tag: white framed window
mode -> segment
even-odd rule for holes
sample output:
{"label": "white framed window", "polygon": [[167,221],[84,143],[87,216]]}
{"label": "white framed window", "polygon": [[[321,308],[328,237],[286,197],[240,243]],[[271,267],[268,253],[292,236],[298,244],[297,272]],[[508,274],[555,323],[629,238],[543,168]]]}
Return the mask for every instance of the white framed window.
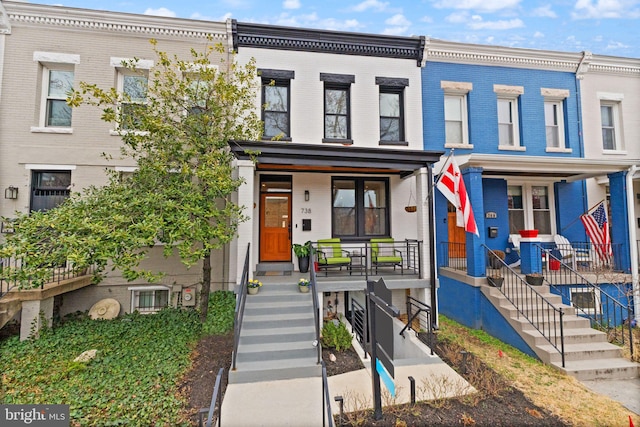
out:
{"label": "white framed window", "polygon": [[571,297],[571,304],[578,309],[576,314],[580,315],[581,312],[592,315],[600,313],[600,289],[576,288],[572,287],[570,291]]}
{"label": "white framed window", "polygon": [[539,235],[550,235],[554,234],[554,225],[551,218],[554,218],[552,192],[552,187],[543,184],[531,183],[515,183],[509,182],[507,189],[509,220],[509,234],[518,234],[519,230],[530,229],[535,229],[539,230]]}
{"label": "white framed window", "polygon": [[525,148],[521,147],[520,138],[519,101],[519,96],[524,93],[524,87],[518,86],[494,85],[494,91],[497,95],[497,111],[498,133],[498,148],[505,150],[524,150]]}
{"label": "white framed window", "polygon": [[137,311],[142,314],[154,313],[169,306],[170,300],[170,288],[165,286],[140,286],[136,287],[129,287],[128,290],[131,291],[131,312]]}
{"label": "white framed window", "polygon": [[567,147],[565,133],[565,104],[566,100],[569,96],[569,91],[562,89],[541,88],[541,94],[544,98],[544,110],[545,126],[546,148],[546,152],[572,152]]}
{"label": "white framed window", "polygon": [[441,87],[444,91],[444,110],[445,132],[445,147],[450,148],[473,148],[469,141],[468,126],[468,92],[472,90],[472,83],[462,82],[441,81]]}
{"label": "white framed window", "polygon": [[[115,68],[116,72],[116,85],[117,91],[121,94],[124,99],[118,107],[120,116],[120,130],[112,131],[112,135],[118,135],[122,132],[139,130],[140,121],[139,112],[146,108],[149,72],[153,65],[153,61],[147,60],[111,57],[110,62],[111,66]],[[126,67],[127,64],[135,64],[135,70]]]}
{"label": "white framed window", "polygon": [[72,107],[67,105],[66,98],[73,89],[75,65],[80,63],[80,55],[49,52],[34,52],[33,58],[39,65],[39,73],[41,80],[40,86],[39,115],[37,126],[31,126],[31,132],[58,133],[72,133]]}
{"label": "white framed window", "polygon": [[624,98],[624,94],[618,93],[598,92],[597,96],[600,102],[600,108],[602,143],[603,152],[614,152],[623,153],[624,147],[622,131],[622,121],[621,104]]}

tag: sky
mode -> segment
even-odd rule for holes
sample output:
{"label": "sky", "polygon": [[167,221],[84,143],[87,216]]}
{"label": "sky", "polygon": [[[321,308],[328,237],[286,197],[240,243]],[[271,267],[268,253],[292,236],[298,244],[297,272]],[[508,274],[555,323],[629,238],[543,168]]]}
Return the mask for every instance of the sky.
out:
{"label": "sky", "polygon": [[[57,0],[54,4],[61,4],[65,6],[194,19],[219,21],[231,18],[244,22],[366,33],[406,36],[421,35],[437,39],[457,42],[560,51],[579,52],[586,50],[596,54],[636,58],[640,58],[640,0],[408,0],[284,0],[276,1],[254,0],[66,0],[61,3]],[[48,3],[44,0],[35,3]]]}

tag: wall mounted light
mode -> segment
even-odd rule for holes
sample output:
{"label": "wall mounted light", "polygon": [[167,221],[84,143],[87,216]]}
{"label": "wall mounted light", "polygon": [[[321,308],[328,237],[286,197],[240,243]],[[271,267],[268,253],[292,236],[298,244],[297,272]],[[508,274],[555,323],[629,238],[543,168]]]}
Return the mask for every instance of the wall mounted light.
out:
{"label": "wall mounted light", "polygon": [[5,191],[4,195],[5,199],[17,199],[18,195],[18,187],[10,186],[9,187],[5,189]]}
{"label": "wall mounted light", "polygon": [[310,194],[309,190],[305,190],[304,193],[304,200],[308,202],[310,199]]}

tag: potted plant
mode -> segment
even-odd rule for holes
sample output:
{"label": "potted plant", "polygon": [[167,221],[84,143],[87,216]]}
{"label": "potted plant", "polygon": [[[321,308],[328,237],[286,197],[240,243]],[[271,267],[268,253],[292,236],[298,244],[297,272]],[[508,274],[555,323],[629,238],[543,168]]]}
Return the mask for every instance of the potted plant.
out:
{"label": "potted plant", "polygon": [[247,285],[247,289],[249,294],[257,294],[259,290],[259,288],[264,284],[257,279],[250,279]]}
{"label": "potted plant", "polygon": [[298,283],[299,291],[303,293],[308,293],[310,289],[311,284],[309,280],[304,278],[300,278]]}
{"label": "potted plant", "polygon": [[503,263],[502,261],[505,259],[505,252],[500,250],[491,250],[493,251],[489,251],[489,263],[492,269],[498,269],[502,267]]}
{"label": "potted plant", "polygon": [[543,282],[544,278],[544,276],[540,273],[530,273],[525,275],[526,282],[531,285],[534,286],[541,286]]}
{"label": "potted plant", "polygon": [[311,241],[307,241],[306,243],[302,244],[293,244],[292,247],[294,253],[298,259],[299,270],[302,274],[308,272],[309,266],[309,260],[312,250]]}

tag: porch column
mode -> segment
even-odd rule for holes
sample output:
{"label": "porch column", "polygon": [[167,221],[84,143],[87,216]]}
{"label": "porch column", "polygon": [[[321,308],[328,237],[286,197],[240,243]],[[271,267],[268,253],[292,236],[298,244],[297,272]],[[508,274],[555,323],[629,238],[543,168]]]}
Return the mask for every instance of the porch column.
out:
{"label": "porch column", "polygon": [[45,326],[44,321],[50,328],[52,325],[54,298],[50,297],[42,300],[31,300],[22,302],[22,306],[20,324],[20,340],[22,341],[28,339],[33,335],[37,336],[39,331]]}
{"label": "porch column", "polygon": [[247,220],[238,224],[237,237],[231,244],[230,257],[229,261],[230,283],[239,284],[242,277],[242,273],[244,265],[244,261],[248,244],[251,243],[251,250],[249,256],[249,265],[252,271],[254,267],[253,260],[253,255],[258,249],[254,246],[258,243],[253,241],[254,220],[254,216],[257,216],[257,208],[253,205],[258,203],[254,200],[255,177],[255,166],[253,162],[249,160],[236,160],[236,170],[239,178],[244,179],[245,183],[238,188],[237,195],[237,204],[244,207],[243,213],[247,216]]}
{"label": "porch column", "polygon": [[520,266],[522,274],[538,273],[542,273],[542,258],[539,249],[535,246],[540,244],[540,240],[537,238],[521,238],[520,245],[521,264]]}
{"label": "porch column", "polygon": [[416,184],[417,214],[417,239],[422,242],[421,264],[422,278],[429,278],[431,270],[430,251],[431,246],[435,240],[429,233],[430,213],[430,209],[428,195],[430,188],[428,177],[428,173],[426,168],[422,168],[415,174]]}
{"label": "porch column", "polygon": [[484,204],[483,199],[482,168],[468,168],[461,171],[465,184],[480,236],[470,233],[466,233],[467,274],[476,277],[484,277],[486,269],[486,251],[482,246],[485,242]]}
{"label": "porch column", "polygon": [[627,171],[613,173],[608,175],[610,188],[610,200],[615,200],[618,202],[610,204],[611,217],[609,219],[611,227],[611,240],[614,250],[614,259],[615,267],[627,273],[631,273],[630,244],[636,242],[629,242],[629,223],[627,215],[628,211],[628,205],[626,183],[626,177]]}

